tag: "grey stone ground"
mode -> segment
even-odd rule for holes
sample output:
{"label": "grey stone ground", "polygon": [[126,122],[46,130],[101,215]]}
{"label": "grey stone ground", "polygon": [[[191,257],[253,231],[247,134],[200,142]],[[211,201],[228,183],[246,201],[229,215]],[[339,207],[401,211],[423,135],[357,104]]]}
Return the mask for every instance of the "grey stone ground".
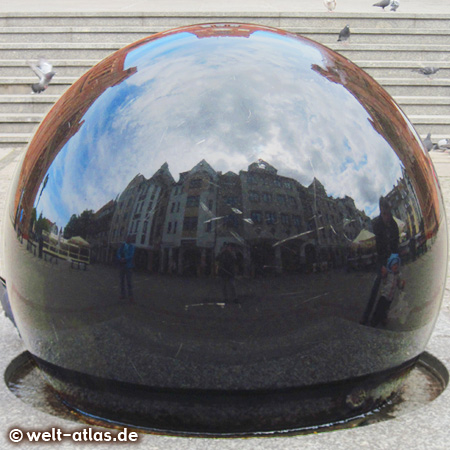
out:
{"label": "grey stone ground", "polygon": [[[140,435],[138,443],[118,444],[120,449],[148,449],[187,450],[218,449],[222,450],[243,449],[331,449],[335,450],[346,449],[448,449],[450,445],[450,390],[448,389],[433,402],[395,419],[361,428],[292,437],[233,439],[184,438],[163,436]],[[226,2],[210,0],[167,0],[163,2],[155,0],[79,0],[75,2],[66,2],[46,0],[16,0],[0,2],[0,12],[35,11],[49,12],[92,11],[159,11],[175,12],[180,11],[272,11],[276,13],[286,11],[313,12],[325,11],[322,0],[272,0],[268,1],[246,0],[231,0]],[[114,448],[114,444],[75,443],[70,440],[64,440],[60,443],[34,444],[23,441],[19,444],[12,444],[7,436],[12,428],[44,431],[56,426],[69,433],[81,429],[78,423],[48,415],[25,404],[11,393],[4,383],[0,383],[0,449],[16,448],[25,449],[47,448],[80,449]],[[450,369],[450,277],[448,277],[441,312],[427,350]],[[6,196],[15,170],[24,150],[9,148],[0,148],[0,231],[2,227]],[[0,314],[0,344],[2,351],[0,362],[0,373],[4,372],[11,360],[24,350],[21,340],[9,320]],[[402,0],[399,12],[418,14],[437,13],[450,15],[450,2],[446,0]],[[446,205],[448,218],[450,211],[450,154],[433,151],[431,155],[439,177]],[[337,12],[374,12],[373,0],[338,0]],[[3,272],[2,250],[0,247],[0,276]]]}

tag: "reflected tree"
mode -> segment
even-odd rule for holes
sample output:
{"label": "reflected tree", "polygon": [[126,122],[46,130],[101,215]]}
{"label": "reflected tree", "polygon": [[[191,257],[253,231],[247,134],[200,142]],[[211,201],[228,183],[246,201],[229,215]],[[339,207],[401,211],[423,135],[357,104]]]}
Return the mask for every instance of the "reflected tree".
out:
{"label": "reflected tree", "polygon": [[94,210],[85,210],[79,215],[73,214],[69,221],[64,229],[64,233],[63,235],[65,239],[69,239],[75,236],[79,236],[85,239],[91,230],[93,223]]}

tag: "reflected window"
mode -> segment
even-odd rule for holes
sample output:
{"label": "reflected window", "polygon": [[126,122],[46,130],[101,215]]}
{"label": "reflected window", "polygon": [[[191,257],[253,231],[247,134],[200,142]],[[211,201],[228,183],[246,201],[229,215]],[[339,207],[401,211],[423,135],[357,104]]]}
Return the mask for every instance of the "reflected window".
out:
{"label": "reflected window", "polygon": [[168,225],[167,229],[167,233],[170,233],[172,228],[172,222],[169,222]]}
{"label": "reflected window", "polygon": [[258,183],[258,179],[257,179],[256,175],[252,174],[248,174],[247,179],[248,183],[251,184],[256,184]]}
{"label": "reflected window", "polygon": [[290,225],[290,219],[289,215],[285,214],[281,214],[280,217],[281,223],[284,225]]}
{"label": "reflected window", "polygon": [[285,181],[284,183],[284,187],[289,190],[293,189],[292,188],[292,183],[289,181]]}
{"label": "reflected window", "polygon": [[174,201],[171,206],[171,208],[170,212],[173,213],[175,209],[175,205],[176,205]]}
{"label": "reflected window", "polygon": [[192,188],[200,188],[202,185],[202,179],[198,178],[196,179],[192,179],[190,182],[189,187]]}
{"label": "reflected window", "polygon": [[258,211],[252,211],[251,214],[251,220],[254,222],[252,223],[261,224],[262,222],[262,212]]}
{"label": "reflected window", "polygon": [[286,196],[284,195],[278,194],[277,197],[277,202],[281,205],[285,205],[286,203]]}
{"label": "reflected window", "polygon": [[292,217],[294,226],[296,226],[298,228],[302,227],[301,226],[301,220],[300,216],[296,215],[295,215]]}
{"label": "reflected window", "polygon": [[254,191],[250,191],[249,194],[249,200],[253,202],[259,202],[260,199],[259,194],[258,192]]}
{"label": "reflected window", "polygon": [[295,208],[297,207],[297,203],[295,198],[291,196],[288,196],[288,203],[290,207]]}
{"label": "reflected window", "polygon": [[199,196],[188,196],[187,199],[186,203],[186,207],[198,207],[199,205]]}
{"label": "reflected window", "polygon": [[173,233],[175,234],[177,231],[177,221],[175,221],[174,224]]}
{"label": "reflected window", "polygon": [[198,217],[185,217],[184,219],[183,226],[183,230],[186,231],[192,231],[197,230]]}
{"label": "reflected window", "polygon": [[275,224],[277,221],[277,214],[274,212],[266,212],[265,215],[265,220],[267,224]]}
{"label": "reflected window", "polygon": [[266,202],[272,202],[272,194],[271,194],[267,192],[263,192],[262,197],[263,195],[263,201]]}
{"label": "reflected window", "polygon": [[238,198],[235,196],[227,196],[226,199],[226,204],[230,206],[236,206],[238,202]]}

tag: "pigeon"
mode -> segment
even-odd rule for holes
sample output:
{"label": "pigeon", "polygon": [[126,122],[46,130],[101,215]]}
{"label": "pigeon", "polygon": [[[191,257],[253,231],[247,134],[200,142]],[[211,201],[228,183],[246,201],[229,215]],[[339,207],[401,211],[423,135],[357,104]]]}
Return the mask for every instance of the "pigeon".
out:
{"label": "pigeon", "polygon": [[398,8],[400,5],[400,1],[398,0],[392,0],[391,7],[390,11],[394,11],[395,12]]}
{"label": "pigeon", "polygon": [[45,59],[41,57],[39,60],[37,65],[32,63],[28,63],[31,68],[39,78],[39,82],[32,84],[31,89],[32,87],[32,93],[36,93],[38,94],[46,90],[49,84],[53,77],[57,73],[53,71],[52,64]]}
{"label": "pigeon", "polygon": [[391,2],[391,0],[382,0],[379,2],[372,5],[375,6],[380,7],[384,10]]}
{"label": "pigeon", "polygon": [[440,150],[450,150],[450,139],[443,139],[439,140],[437,145]]}
{"label": "pigeon", "polygon": [[426,137],[423,141],[423,143],[428,152],[430,152],[433,148],[434,150],[435,145],[433,143],[431,139],[431,133],[428,133]]}
{"label": "pigeon", "polygon": [[428,75],[432,75],[438,72],[439,68],[433,67],[422,67],[424,68],[414,69],[418,72],[428,76]]}
{"label": "pigeon", "polygon": [[336,0],[324,0],[323,2],[326,7],[330,13],[331,12],[335,10],[334,9],[336,8]]}
{"label": "pigeon", "polygon": [[348,25],[346,25],[340,32],[337,41],[347,41],[350,37],[350,29]]}

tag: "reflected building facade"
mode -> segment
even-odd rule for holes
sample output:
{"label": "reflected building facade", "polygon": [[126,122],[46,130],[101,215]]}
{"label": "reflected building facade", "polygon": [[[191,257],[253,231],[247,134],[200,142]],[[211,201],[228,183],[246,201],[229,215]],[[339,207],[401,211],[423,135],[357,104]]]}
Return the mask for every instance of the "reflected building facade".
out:
{"label": "reflected building facade", "polygon": [[139,173],[133,178],[115,202],[111,201],[95,214],[100,218],[114,209],[108,234],[109,262],[113,262],[117,248],[129,237],[136,248],[136,267],[153,272],[182,275],[215,276],[217,255],[225,244],[232,244],[237,260],[237,274],[252,278],[266,273],[311,272],[321,266],[326,269],[345,265],[349,243],[364,229],[371,229],[370,217],[356,207],[354,200],[349,197],[335,198],[328,196],[324,186],[315,178],[307,188],[296,180],[279,174],[276,168],[262,160],[253,163],[237,174],[231,171],[224,174],[216,170],[204,159],[189,171],[181,173],[178,182],[174,180],[166,162],[149,180]]}

